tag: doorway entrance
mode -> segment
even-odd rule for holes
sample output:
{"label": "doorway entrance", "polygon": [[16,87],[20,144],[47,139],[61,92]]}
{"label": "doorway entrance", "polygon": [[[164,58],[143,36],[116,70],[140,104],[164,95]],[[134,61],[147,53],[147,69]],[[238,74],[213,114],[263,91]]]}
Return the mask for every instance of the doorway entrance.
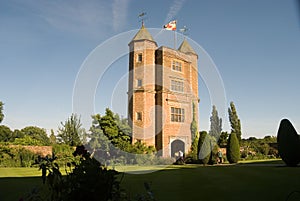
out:
{"label": "doorway entrance", "polygon": [[175,153],[180,152],[178,151],[182,151],[184,154],[185,150],[185,145],[183,141],[181,140],[177,140],[179,139],[175,140],[171,143],[171,157],[175,157]]}

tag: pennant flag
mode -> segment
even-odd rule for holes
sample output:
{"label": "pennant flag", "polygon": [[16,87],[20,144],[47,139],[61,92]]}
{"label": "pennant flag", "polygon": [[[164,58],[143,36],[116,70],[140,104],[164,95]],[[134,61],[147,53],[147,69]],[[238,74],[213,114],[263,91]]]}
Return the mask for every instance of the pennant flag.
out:
{"label": "pennant flag", "polygon": [[171,21],[167,24],[163,26],[164,29],[169,30],[175,31],[176,29],[176,20],[172,21]]}

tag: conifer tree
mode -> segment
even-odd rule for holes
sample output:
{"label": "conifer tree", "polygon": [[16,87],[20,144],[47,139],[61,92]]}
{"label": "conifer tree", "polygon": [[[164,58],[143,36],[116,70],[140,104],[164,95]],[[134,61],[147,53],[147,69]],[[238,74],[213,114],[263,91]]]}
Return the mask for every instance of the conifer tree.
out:
{"label": "conifer tree", "polygon": [[56,140],[57,140],[55,135],[53,129],[51,129],[51,133],[49,138],[50,142],[51,145],[56,144]]}
{"label": "conifer tree", "polygon": [[218,113],[218,112],[215,105],[213,105],[212,110],[212,116],[210,118],[210,122],[211,122],[209,134],[217,140],[218,140],[221,134],[222,128],[222,118],[219,118]]}
{"label": "conifer tree", "polygon": [[240,119],[238,117],[237,112],[235,106],[233,102],[231,102],[230,105],[229,109],[228,107],[229,118],[231,126],[231,133],[235,133],[237,138],[238,138],[238,141],[241,142],[241,134],[242,136],[241,130],[241,126]]}
{"label": "conifer tree", "polygon": [[82,125],[80,119],[81,118],[78,118],[76,114],[72,114],[64,123],[61,122],[62,127],[60,127],[58,133],[58,137],[61,139],[59,140],[70,146],[77,146],[82,145],[82,143],[80,139],[80,136],[82,136],[82,133],[80,132],[83,132]]}
{"label": "conifer tree", "polygon": [[3,109],[3,104],[4,106],[3,102],[0,101],[0,124],[2,122],[4,118]]}
{"label": "conifer tree", "polygon": [[237,163],[239,161],[240,157],[240,148],[238,139],[235,133],[231,133],[228,140],[226,152],[227,159],[229,162],[230,163]]}
{"label": "conifer tree", "polygon": [[207,164],[209,162],[211,154],[211,142],[210,137],[205,130],[200,132],[199,145],[199,157],[200,161],[204,164]]}
{"label": "conifer tree", "polygon": [[198,152],[199,152],[198,150],[199,136],[197,123],[196,118],[195,103],[193,103],[193,118],[190,129],[191,131],[192,142],[191,151],[191,155],[193,159],[193,160],[197,160]]}

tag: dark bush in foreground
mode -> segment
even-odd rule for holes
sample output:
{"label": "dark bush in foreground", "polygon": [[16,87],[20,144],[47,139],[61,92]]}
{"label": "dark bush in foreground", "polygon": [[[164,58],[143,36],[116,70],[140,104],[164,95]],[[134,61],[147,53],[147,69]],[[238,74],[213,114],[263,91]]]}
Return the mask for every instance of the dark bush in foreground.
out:
{"label": "dark bush in foreground", "polygon": [[283,161],[289,166],[297,166],[297,165],[300,161],[300,140],[299,136],[290,121],[286,119],[283,119],[280,124],[277,136],[278,148],[279,154]]}
{"label": "dark bush in foreground", "polygon": [[230,163],[237,163],[239,161],[240,157],[240,148],[238,139],[235,133],[231,133],[228,140],[227,148],[226,153],[227,159],[229,162]]}
{"label": "dark bush in foreground", "polygon": [[74,158],[80,158],[71,163],[67,162],[65,170],[67,174],[63,176],[58,164],[54,161],[58,159],[53,153],[52,157],[44,157],[46,158],[39,157],[36,162],[42,171],[42,178],[44,186],[41,188],[34,190],[29,194],[20,199],[26,201],[38,201],[42,200],[49,201],[80,201],[84,200],[95,201],[155,201],[153,193],[149,184],[146,181],[144,184],[147,194],[140,194],[134,199],[130,198],[120,186],[123,176],[117,177],[120,173],[114,170],[108,169],[99,162],[86,150],[84,146],[78,146],[73,154]]}

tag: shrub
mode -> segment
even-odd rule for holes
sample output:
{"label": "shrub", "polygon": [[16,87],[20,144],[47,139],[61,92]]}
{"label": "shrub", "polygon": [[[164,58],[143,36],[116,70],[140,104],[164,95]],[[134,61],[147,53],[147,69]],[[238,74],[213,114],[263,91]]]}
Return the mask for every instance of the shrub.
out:
{"label": "shrub", "polygon": [[68,162],[72,162],[73,160],[73,153],[75,149],[75,148],[65,144],[54,144],[52,147],[52,151],[57,158],[56,162],[60,167],[65,166]]}
{"label": "shrub", "polygon": [[300,140],[299,136],[290,121],[286,119],[283,119],[280,124],[277,136],[278,148],[279,154],[284,162],[289,166],[297,166],[297,165],[300,161]]}
{"label": "shrub", "polygon": [[207,132],[201,132],[199,142],[199,158],[201,162],[201,163],[206,164],[209,162],[211,153],[211,141],[209,135],[208,136]]}
{"label": "shrub", "polygon": [[14,147],[4,146],[0,146],[0,167],[30,167],[34,162],[38,155],[32,152],[21,147]]}
{"label": "shrub", "polygon": [[208,164],[213,165],[217,163],[218,161],[218,153],[219,147],[214,137],[211,137],[211,151],[210,158]]}
{"label": "shrub", "polygon": [[227,148],[226,153],[227,159],[229,162],[230,163],[237,163],[239,161],[240,157],[240,151],[239,142],[237,137],[235,133],[231,133],[228,140]]}

